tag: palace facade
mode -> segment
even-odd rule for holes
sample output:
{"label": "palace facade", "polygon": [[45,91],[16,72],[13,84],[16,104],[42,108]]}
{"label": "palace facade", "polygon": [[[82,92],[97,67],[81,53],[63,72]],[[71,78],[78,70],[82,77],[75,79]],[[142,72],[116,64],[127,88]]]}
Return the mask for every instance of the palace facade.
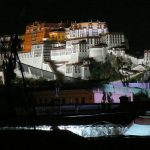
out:
{"label": "palace facade", "polygon": [[[117,56],[124,56],[125,51],[128,47],[128,41],[123,33],[113,33],[109,32],[108,26],[109,25],[105,22],[96,21],[98,22],[87,22],[71,23],[69,26],[63,23],[42,23],[36,22],[26,27],[26,31],[24,36],[24,40],[23,47],[24,51],[19,53],[19,57],[21,61],[25,68],[25,75],[28,77],[32,77],[37,78],[41,76],[42,72],[47,72],[48,75],[50,73],[54,75],[48,80],[53,80],[57,79],[57,74],[62,74],[67,77],[74,78],[78,78],[86,80],[90,79],[90,72],[88,62],[87,60],[91,58],[98,62],[105,62],[105,58],[108,53],[113,54]],[[16,71],[19,76],[19,70],[16,70]]]}

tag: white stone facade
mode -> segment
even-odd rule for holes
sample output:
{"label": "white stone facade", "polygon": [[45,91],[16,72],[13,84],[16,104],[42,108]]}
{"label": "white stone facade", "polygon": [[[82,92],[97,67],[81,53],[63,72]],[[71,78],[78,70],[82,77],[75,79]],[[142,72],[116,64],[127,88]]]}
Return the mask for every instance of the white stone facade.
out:
{"label": "white stone facade", "polygon": [[[43,56],[44,58],[43,53],[43,49],[44,45],[42,44],[38,44],[40,45],[33,45],[32,47],[32,51],[27,53],[19,53],[19,57],[21,62],[24,64],[26,64],[32,66],[36,68],[42,69],[46,70],[44,69],[46,66],[44,65],[47,65],[43,63]],[[50,70],[47,66],[47,68],[48,70],[46,71],[50,71]]]}
{"label": "white stone facade", "polygon": [[144,63],[145,65],[150,67],[150,50],[145,50],[144,53]]}
{"label": "white stone facade", "polygon": [[132,63],[134,66],[142,64],[144,64],[144,59],[139,59],[136,57],[126,54],[124,56],[125,59],[130,59]]}
{"label": "white stone facade", "polygon": [[73,23],[71,24],[70,28],[66,30],[68,40],[69,39],[79,38],[88,37],[96,37],[102,35],[100,34],[104,34],[108,33],[108,28],[106,22],[102,22],[96,21],[98,22],[89,22]]}
{"label": "white stone facade", "polygon": [[110,48],[123,45],[127,43],[125,42],[127,42],[124,34],[122,33],[117,33],[119,32],[115,33],[109,33],[105,35],[106,37],[105,36],[106,43],[108,46]]}
{"label": "white stone facade", "polygon": [[102,46],[95,46],[89,49],[89,58],[93,58],[95,61],[100,62],[105,62],[106,55],[108,50],[107,49],[104,45],[104,47]]}
{"label": "white stone facade", "polygon": [[117,57],[124,57],[125,53],[125,48],[111,48],[113,49],[110,49],[109,48],[108,53],[113,55]]}

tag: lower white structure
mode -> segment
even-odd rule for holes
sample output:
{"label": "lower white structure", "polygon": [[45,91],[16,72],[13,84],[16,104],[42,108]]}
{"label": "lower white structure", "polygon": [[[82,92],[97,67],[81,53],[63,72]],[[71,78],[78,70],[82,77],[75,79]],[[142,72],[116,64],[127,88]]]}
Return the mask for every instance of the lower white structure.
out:
{"label": "lower white structure", "polygon": [[95,61],[100,62],[105,62],[106,54],[108,53],[107,46],[106,44],[100,44],[96,45],[90,48],[89,51],[89,56],[90,58],[94,58]]}
{"label": "lower white structure", "polygon": [[[86,59],[91,58],[98,62],[105,62],[106,55],[109,53],[114,55],[117,57],[123,57],[127,59],[130,59],[133,64],[134,67],[139,64],[144,64],[144,59],[138,59],[125,53],[125,48],[123,47],[114,47],[110,49],[106,44],[104,44],[100,43],[89,47],[89,45],[87,41],[86,40],[78,41],[78,43],[72,44],[71,43],[70,49],[67,42],[66,46],[61,44],[56,44],[49,42],[51,41],[44,42],[41,44],[37,44],[32,46],[32,48],[31,52],[25,53],[23,52],[19,53],[19,57],[22,63],[25,65],[39,69],[45,71],[50,72],[55,74],[59,72],[69,77],[85,79],[89,79],[90,75],[88,64],[86,63]],[[24,74],[28,77],[31,77],[32,75],[31,71],[27,70],[29,72]],[[53,79],[51,80],[56,79],[56,75]]]}
{"label": "lower white structure", "polygon": [[[53,72],[50,66],[49,62],[44,61],[44,57],[46,60],[45,51],[47,51],[47,47],[49,49],[51,48],[51,44],[50,44],[46,42],[47,43],[44,43],[36,45],[32,45],[32,49],[31,51],[26,53],[24,52],[19,53],[19,57],[22,64],[24,64],[23,66],[26,78],[27,77],[31,77],[36,78],[36,75],[33,74],[31,70],[30,68],[38,69],[40,70],[44,70],[49,72]],[[19,69],[17,69],[16,72],[19,76],[21,75]],[[31,68],[27,67],[27,66],[31,66],[29,67]],[[28,65],[26,66],[25,68],[25,65]]]}

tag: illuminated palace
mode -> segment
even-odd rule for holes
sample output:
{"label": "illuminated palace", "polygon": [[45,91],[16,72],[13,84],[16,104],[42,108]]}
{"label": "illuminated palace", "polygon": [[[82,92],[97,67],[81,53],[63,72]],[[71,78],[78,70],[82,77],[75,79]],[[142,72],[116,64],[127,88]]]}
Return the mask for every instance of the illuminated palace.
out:
{"label": "illuminated palace", "polygon": [[[38,78],[41,77],[45,78],[49,80],[55,80],[60,73],[64,75],[64,77],[72,79],[77,78],[88,80],[90,77],[90,72],[88,64],[88,59],[91,58],[98,62],[104,62],[107,54],[110,53],[116,56],[121,56],[125,58],[129,58],[135,66],[144,63],[148,63],[147,58],[147,50],[145,55],[145,59],[138,59],[125,53],[125,50],[128,49],[128,41],[123,33],[116,32],[114,33],[109,32],[108,26],[106,22],[96,21],[98,22],[86,22],[72,23],[69,25],[62,23],[42,23],[36,22],[26,27],[26,31],[24,36],[23,51],[19,53],[19,57],[22,63],[24,69],[24,73],[26,77]],[[21,75],[18,68],[15,72],[19,75]]]}
{"label": "illuminated palace", "polygon": [[[121,33],[109,33],[107,25],[105,22],[91,22],[77,23],[73,23],[68,27],[61,23],[48,23],[50,24],[36,22],[26,27],[26,32],[24,38],[24,51],[18,54],[23,65],[26,77],[33,77],[37,78],[41,76],[50,80],[55,80],[57,77],[57,73],[60,72],[66,76],[75,78],[88,79],[90,76],[89,68],[85,61],[86,58],[93,58],[98,61],[104,61],[109,47],[116,44],[120,44],[125,41],[125,36]],[[102,44],[104,42],[107,44]],[[16,72],[19,74],[19,71]]]}

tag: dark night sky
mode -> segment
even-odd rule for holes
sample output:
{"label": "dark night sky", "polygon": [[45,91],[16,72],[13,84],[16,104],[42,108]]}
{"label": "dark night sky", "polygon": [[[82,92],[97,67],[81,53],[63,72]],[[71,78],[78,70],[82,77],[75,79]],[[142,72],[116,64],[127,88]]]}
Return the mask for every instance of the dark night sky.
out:
{"label": "dark night sky", "polygon": [[99,20],[108,22],[109,27],[111,31],[120,31],[125,32],[129,40],[131,51],[138,51],[142,52],[145,49],[150,48],[150,1],[148,0],[89,0],[91,1],[85,0],[80,0],[68,1],[60,0],[62,1],[56,0],[20,0],[16,1],[10,0],[1,1],[0,6],[0,34],[7,33],[12,33],[15,29],[17,23],[17,30],[20,32],[24,32],[26,24],[37,20],[41,21],[54,22],[64,21],[68,20],[69,21],[73,20],[80,21],[90,21],[91,19],[94,21]]}

